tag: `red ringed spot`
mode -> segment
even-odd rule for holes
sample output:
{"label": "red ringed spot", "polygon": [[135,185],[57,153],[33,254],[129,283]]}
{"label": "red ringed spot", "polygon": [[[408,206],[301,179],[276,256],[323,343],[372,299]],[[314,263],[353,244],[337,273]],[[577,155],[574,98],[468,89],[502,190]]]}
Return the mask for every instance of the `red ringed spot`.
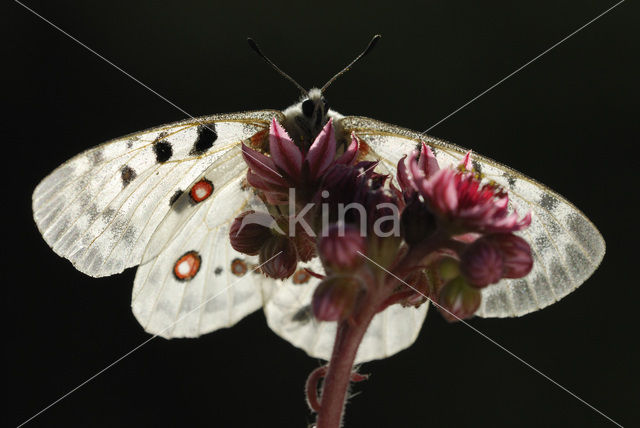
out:
{"label": "red ringed spot", "polygon": [[311,277],[310,273],[305,269],[299,269],[294,273],[292,278],[292,282],[297,285],[307,283]]}
{"label": "red ringed spot", "polygon": [[242,276],[246,273],[248,269],[247,265],[242,259],[236,258],[232,260],[231,267],[231,271],[234,275],[238,276]]}
{"label": "red ringed spot", "polygon": [[214,187],[211,181],[204,178],[199,181],[193,185],[192,189],[190,190],[189,194],[192,200],[196,203],[201,202],[209,197],[213,193]]}
{"label": "red ringed spot", "polygon": [[177,280],[182,281],[188,281],[192,279],[198,272],[200,268],[201,262],[201,258],[197,251],[189,251],[179,258],[176,262],[173,269],[173,273]]}

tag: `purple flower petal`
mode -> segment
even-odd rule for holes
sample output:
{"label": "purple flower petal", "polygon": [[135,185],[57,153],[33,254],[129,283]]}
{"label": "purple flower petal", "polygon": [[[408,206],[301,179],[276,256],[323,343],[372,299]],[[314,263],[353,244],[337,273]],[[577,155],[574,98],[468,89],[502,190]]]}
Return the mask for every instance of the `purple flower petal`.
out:
{"label": "purple flower petal", "polygon": [[271,125],[269,137],[269,144],[271,157],[278,169],[286,174],[290,178],[296,181],[300,181],[302,166],[303,156],[301,151],[292,141],[282,126],[274,118]]}
{"label": "purple flower petal", "polygon": [[418,166],[424,173],[427,178],[435,174],[440,169],[437,161],[430,147],[426,143],[422,142],[422,144]]}
{"label": "purple flower petal", "polygon": [[459,166],[463,167],[466,171],[472,171],[473,167],[473,165],[471,159],[471,151],[468,151],[463,158],[460,163]]}
{"label": "purple flower petal", "polygon": [[352,140],[349,146],[345,152],[337,159],[335,163],[340,164],[351,164],[356,158],[358,154],[359,150],[359,141],[354,132],[351,133]]}
{"label": "purple flower petal", "polygon": [[309,178],[311,181],[315,181],[323,175],[332,163],[334,159],[336,151],[336,142],[335,133],[332,122],[332,119],[330,119],[316,138],[314,142],[309,149],[306,158],[309,164]]}
{"label": "purple flower petal", "polygon": [[252,172],[261,178],[266,182],[275,185],[286,186],[286,183],[282,176],[276,171],[276,166],[271,158],[242,144],[242,156]]}
{"label": "purple flower petal", "polygon": [[405,161],[406,155],[399,160],[397,167],[397,177],[396,177],[402,191],[409,197],[415,190],[413,183],[409,175],[407,167]]}

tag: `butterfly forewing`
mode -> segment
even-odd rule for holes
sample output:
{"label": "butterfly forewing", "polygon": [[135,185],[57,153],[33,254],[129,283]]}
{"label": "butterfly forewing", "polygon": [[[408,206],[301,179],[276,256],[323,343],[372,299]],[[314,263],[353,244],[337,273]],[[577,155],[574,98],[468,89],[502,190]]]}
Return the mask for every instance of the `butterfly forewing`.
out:
{"label": "butterfly forewing", "polygon": [[57,254],[72,261],[77,269],[92,276],[104,276],[114,274],[139,263],[147,243],[158,225],[168,212],[175,194],[188,186],[222,155],[245,139],[267,129],[271,118],[280,115],[280,111],[263,111],[211,116],[183,121],[134,134],[98,146],[76,156],[55,170],[38,185],[33,194],[34,218],[44,238]]}
{"label": "butterfly forewing", "polygon": [[[585,281],[595,270],[604,256],[605,248],[604,241],[595,226],[576,208],[561,196],[533,180],[490,159],[474,154],[474,168],[488,180],[493,180],[509,192],[511,208],[522,214],[532,211],[532,223],[528,229],[520,233],[531,245],[535,262],[532,272],[526,278],[515,280],[504,280],[483,290],[483,302],[476,314],[485,317],[519,316],[543,308],[565,296]],[[455,145],[405,129],[363,117],[346,117],[340,122],[346,132],[354,131],[361,138],[380,160],[387,172],[393,173],[400,158],[416,148],[419,141],[424,141],[431,146],[440,166],[457,165],[467,151]]]}
{"label": "butterfly forewing", "polygon": [[146,331],[165,337],[196,337],[219,328],[231,326],[246,315],[261,307],[263,302],[258,274],[250,272],[257,262],[255,258],[237,252],[230,246],[229,229],[231,221],[243,211],[256,208],[260,203],[251,189],[244,185],[247,168],[241,154],[240,146],[236,146],[219,158],[176,199],[170,210],[155,231],[145,251],[142,262],[136,274],[132,296],[132,306],[134,314]]}

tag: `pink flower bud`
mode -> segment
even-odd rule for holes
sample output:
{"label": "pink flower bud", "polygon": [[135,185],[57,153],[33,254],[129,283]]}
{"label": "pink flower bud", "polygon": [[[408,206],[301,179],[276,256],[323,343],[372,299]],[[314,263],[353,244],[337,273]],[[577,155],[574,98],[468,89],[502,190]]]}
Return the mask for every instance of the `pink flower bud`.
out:
{"label": "pink flower bud", "polygon": [[247,211],[235,218],[231,226],[229,234],[231,246],[237,251],[249,255],[257,255],[263,245],[272,234],[269,228],[252,219],[259,215],[254,211]]}
{"label": "pink flower bud", "polygon": [[365,238],[361,236],[358,228],[349,224],[334,224],[329,227],[326,235],[321,238],[318,245],[319,254],[325,266],[330,269],[336,271],[353,270],[362,264],[365,258],[357,252],[365,254],[366,248]]}
{"label": "pink flower bud", "polygon": [[462,273],[472,286],[482,288],[490,284],[496,283],[503,277],[504,267],[503,255],[498,246],[484,238],[480,238],[468,246],[461,256],[460,268]]}
{"label": "pink flower bud", "polygon": [[260,249],[259,254],[259,261],[262,271],[266,276],[277,279],[284,279],[289,277],[295,272],[297,265],[297,255],[295,246],[289,238],[281,235],[273,235],[268,239]]}
{"label": "pink flower bud", "polygon": [[451,322],[469,318],[476,312],[481,302],[481,293],[478,289],[474,288],[467,284],[463,277],[457,277],[443,286],[439,293],[438,299],[439,309],[444,318],[448,321]]}
{"label": "pink flower bud", "polygon": [[526,276],[531,270],[533,266],[533,259],[531,253],[531,246],[522,238],[512,234],[496,234],[485,237],[499,247],[504,259],[504,269],[503,278],[520,278]]}
{"label": "pink flower bud", "polygon": [[344,276],[334,276],[325,279],[317,286],[312,299],[312,310],[315,318],[321,321],[334,321],[343,320],[350,315],[355,305],[356,299],[361,289],[360,283],[353,278]]}

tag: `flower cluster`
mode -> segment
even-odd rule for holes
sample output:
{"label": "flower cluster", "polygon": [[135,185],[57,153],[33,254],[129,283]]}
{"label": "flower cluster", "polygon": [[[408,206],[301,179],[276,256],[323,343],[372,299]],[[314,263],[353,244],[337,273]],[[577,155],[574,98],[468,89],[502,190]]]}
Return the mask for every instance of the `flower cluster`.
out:
{"label": "flower cluster", "polygon": [[[289,216],[282,214],[282,209],[271,209],[269,214],[250,211],[244,212],[233,221],[230,230],[230,239],[232,247],[237,251],[250,255],[258,255],[262,272],[267,276],[278,279],[286,279],[294,273],[299,261],[305,262],[316,256],[315,231],[305,226],[314,211],[302,218],[303,222],[291,224],[289,217],[295,216],[300,211],[297,207],[303,205],[316,196],[318,187],[329,170],[338,166],[349,167],[355,160],[358,153],[358,141],[353,135],[351,145],[336,159],[336,139],[334,126],[330,119],[305,153],[293,142],[283,127],[274,119],[270,125],[268,152],[270,156],[242,144],[242,156],[249,167],[246,180],[257,191],[269,207],[281,207],[291,204]],[[291,193],[297,197],[295,201],[290,200]]]}
{"label": "flower cluster", "polygon": [[[268,145],[242,146],[242,154],[249,168],[246,180],[266,205],[268,213],[244,212],[233,221],[230,230],[231,245],[239,252],[259,257],[262,273],[274,279],[286,279],[296,272],[298,264],[318,256],[324,272],[306,272],[321,279],[313,292],[311,311],[316,320],[338,322],[336,340],[329,367],[314,371],[307,382],[308,398],[312,409],[319,412],[319,426],[337,426],[344,404],[342,398],[353,375],[351,369],[359,344],[374,316],[390,306],[418,307],[431,299],[447,320],[454,321],[470,317],[477,311],[482,299],[481,290],[506,278],[520,278],[531,272],[533,261],[529,244],[515,233],[528,227],[531,221],[530,213],[522,217],[509,210],[509,199],[505,190],[473,171],[469,152],[457,167],[441,168],[429,147],[422,142],[420,149],[401,158],[397,166],[397,185],[387,175],[376,172],[377,160],[365,157],[368,150],[360,150],[362,143],[353,132],[347,144],[337,144],[336,130],[330,119],[307,149],[293,141],[282,126],[273,119],[268,136]],[[322,400],[317,397],[317,381],[326,373]]]}
{"label": "flower cluster", "polygon": [[329,120],[305,154],[291,139],[285,130],[274,118],[270,127],[269,140],[269,156],[242,144],[242,153],[245,161],[249,167],[247,178],[248,183],[253,187],[262,191],[268,203],[276,205],[288,204],[289,196],[289,189],[295,188],[298,192],[298,202],[307,202],[309,197],[314,194],[314,190],[324,174],[332,165],[339,164],[346,165],[350,164],[355,160],[358,150],[358,142],[354,135],[351,144],[339,159],[335,159],[336,151],[336,138],[332,120]]}
{"label": "flower cluster", "polygon": [[359,301],[382,289],[374,311],[380,311],[392,304],[419,306],[428,297],[438,305],[447,320],[456,320],[471,317],[481,304],[481,289],[506,278],[521,278],[531,270],[533,261],[529,244],[513,233],[528,227],[531,220],[530,213],[520,218],[516,212],[510,212],[508,196],[504,190],[473,171],[470,152],[456,168],[441,168],[430,148],[425,144],[400,160],[397,166],[397,189],[387,176],[376,172],[377,161],[361,159],[357,135],[352,134],[349,147],[338,155],[334,124],[329,121],[306,151],[297,146],[279,123],[273,120],[270,128],[268,149],[263,152],[244,145],[241,150],[248,167],[247,180],[269,207],[269,215],[246,211],[235,219],[230,230],[231,245],[239,252],[259,256],[263,273],[271,278],[284,279],[295,273],[298,262],[319,256],[325,271],[317,276],[324,278],[315,291],[312,306],[314,315],[318,320],[331,321],[347,319],[353,315]]}
{"label": "flower cluster", "polygon": [[433,153],[427,145],[422,143],[420,152],[413,151],[406,160],[404,156],[398,164],[398,180],[406,206],[402,215],[404,238],[418,264],[424,263],[431,279],[430,288],[430,298],[438,304],[444,317],[452,321],[467,318],[473,315],[481,303],[481,294],[479,290],[504,278],[519,278],[528,274],[533,267],[530,244],[513,233],[528,227],[531,221],[530,213],[520,219],[517,212],[508,212],[508,194],[495,183],[484,181],[482,176],[473,171],[470,152],[465,156],[457,168],[440,169]]}

